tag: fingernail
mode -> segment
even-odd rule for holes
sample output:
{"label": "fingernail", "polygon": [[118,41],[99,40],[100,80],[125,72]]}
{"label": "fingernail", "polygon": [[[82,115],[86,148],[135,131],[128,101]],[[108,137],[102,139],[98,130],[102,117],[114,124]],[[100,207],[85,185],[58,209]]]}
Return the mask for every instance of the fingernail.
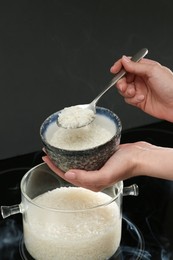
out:
{"label": "fingernail", "polygon": [[130,58],[124,55],[123,56],[122,58],[125,60],[123,61],[130,62]]}
{"label": "fingernail", "polygon": [[75,179],[76,175],[74,172],[68,171],[70,172],[66,172],[65,175],[66,178],[71,180]]}
{"label": "fingernail", "polygon": [[46,155],[46,152],[45,148],[42,148],[42,150]]}
{"label": "fingernail", "polygon": [[144,100],[145,99],[144,95],[139,95],[137,98],[138,101],[140,102]]}
{"label": "fingernail", "polygon": [[117,87],[119,91],[123,92],[123,85],[119,84],[118,83]]}
{"label": "fingernail", "polygon": [[111,72],[113,70],[114,72],[114,65],[116,64],[113,64],[110,69]]}

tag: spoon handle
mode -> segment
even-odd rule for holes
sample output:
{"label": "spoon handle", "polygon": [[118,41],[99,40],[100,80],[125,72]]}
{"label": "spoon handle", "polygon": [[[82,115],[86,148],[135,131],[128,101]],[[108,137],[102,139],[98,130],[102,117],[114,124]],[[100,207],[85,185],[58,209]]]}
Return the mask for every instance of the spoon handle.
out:
{"label": "spoon handle", "polygon": [[[122,68],[116,75],[108,84],[104,90],[91,102],[92,105],[96,105],[96,104],[103,94],[109,90],[113,85],[115,85],[116,82],[126,74],[126,71]],[[131,59],[132,61],[137,62],[141,60],[148,52],[148,49],[144,48],[142,49],[134,55]]]}

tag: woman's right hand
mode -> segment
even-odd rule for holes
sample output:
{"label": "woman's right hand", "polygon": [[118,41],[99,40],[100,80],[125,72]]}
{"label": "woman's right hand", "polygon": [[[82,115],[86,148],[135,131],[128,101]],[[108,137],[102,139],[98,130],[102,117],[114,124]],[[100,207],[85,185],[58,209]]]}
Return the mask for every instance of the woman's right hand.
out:
{"label": "woman's right hand", "polygon": [[116,62],[110,69],[112,73],[116,74],[123,66],[127,73],[125,76],[117,82],[116,86],[120,93],[124,98],[127,103],[139,108],[145,112],[157,118],[167,120],[173,123],[173,74],[168,68],[161,65],[157,62],[147,59],[143,59],[137,63],[130,60],[130,58],[124,56]]}

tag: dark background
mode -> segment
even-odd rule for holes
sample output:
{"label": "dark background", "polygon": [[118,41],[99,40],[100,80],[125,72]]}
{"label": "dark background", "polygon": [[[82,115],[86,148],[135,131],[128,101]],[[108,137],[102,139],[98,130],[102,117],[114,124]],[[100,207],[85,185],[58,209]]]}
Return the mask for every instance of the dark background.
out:
{"label": "dark background", "polygon": [[[35,151],[42,148],[39,132],[40,125],[50,114],[67,106],[91,102],[112,77],[109,70],[112,64],[124,54],[132,55],[144,46],[149,49],[148,58],[156,60],[173,70],[173,0],[150,0],[146,1],[132,0],[89,0],[85,1],[79,0],[30,1],[24,0],[9,1],[0,1],[0,159],[6,158]],[[113,87],[100,101],[97,105],[108,107],[120,116],[124,130],[127,129],[157,121],[157,120],[126,104]]]}

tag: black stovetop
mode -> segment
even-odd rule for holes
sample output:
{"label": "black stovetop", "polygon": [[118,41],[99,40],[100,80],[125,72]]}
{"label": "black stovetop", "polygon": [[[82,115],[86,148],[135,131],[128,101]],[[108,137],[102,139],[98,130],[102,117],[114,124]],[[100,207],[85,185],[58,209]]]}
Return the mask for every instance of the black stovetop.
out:
{"label": "black stovetop", "polygon": [[[123,221],[121,245],[119,251],[110,259],[125,259],[129,260],[142,259],[147,260],[151,259],[156,260],[169,260],[173,259],[173,186],[173,182],[149,177],[137,177],[124,181],[124,186],[136,183],[139,187],[139,197],[128,196],[123,198]],[[20,203],[20,181],[23,175],[32,167],[42,162],[43,151],[38,151],[32,153],[3,160],[0,161],[0,205],[12,205]],[[22,215],[18,214],[3,220],[0,215],[0,260],[18,260],[22,259],[27,260],[32,259],[28,254],[24,246],[22,231]],[[173,147],[173,125],[166,122],[157,123],[121,132],[122,134],[121,143],[132,142],[140,140],[147,141],[156,145]]]}

